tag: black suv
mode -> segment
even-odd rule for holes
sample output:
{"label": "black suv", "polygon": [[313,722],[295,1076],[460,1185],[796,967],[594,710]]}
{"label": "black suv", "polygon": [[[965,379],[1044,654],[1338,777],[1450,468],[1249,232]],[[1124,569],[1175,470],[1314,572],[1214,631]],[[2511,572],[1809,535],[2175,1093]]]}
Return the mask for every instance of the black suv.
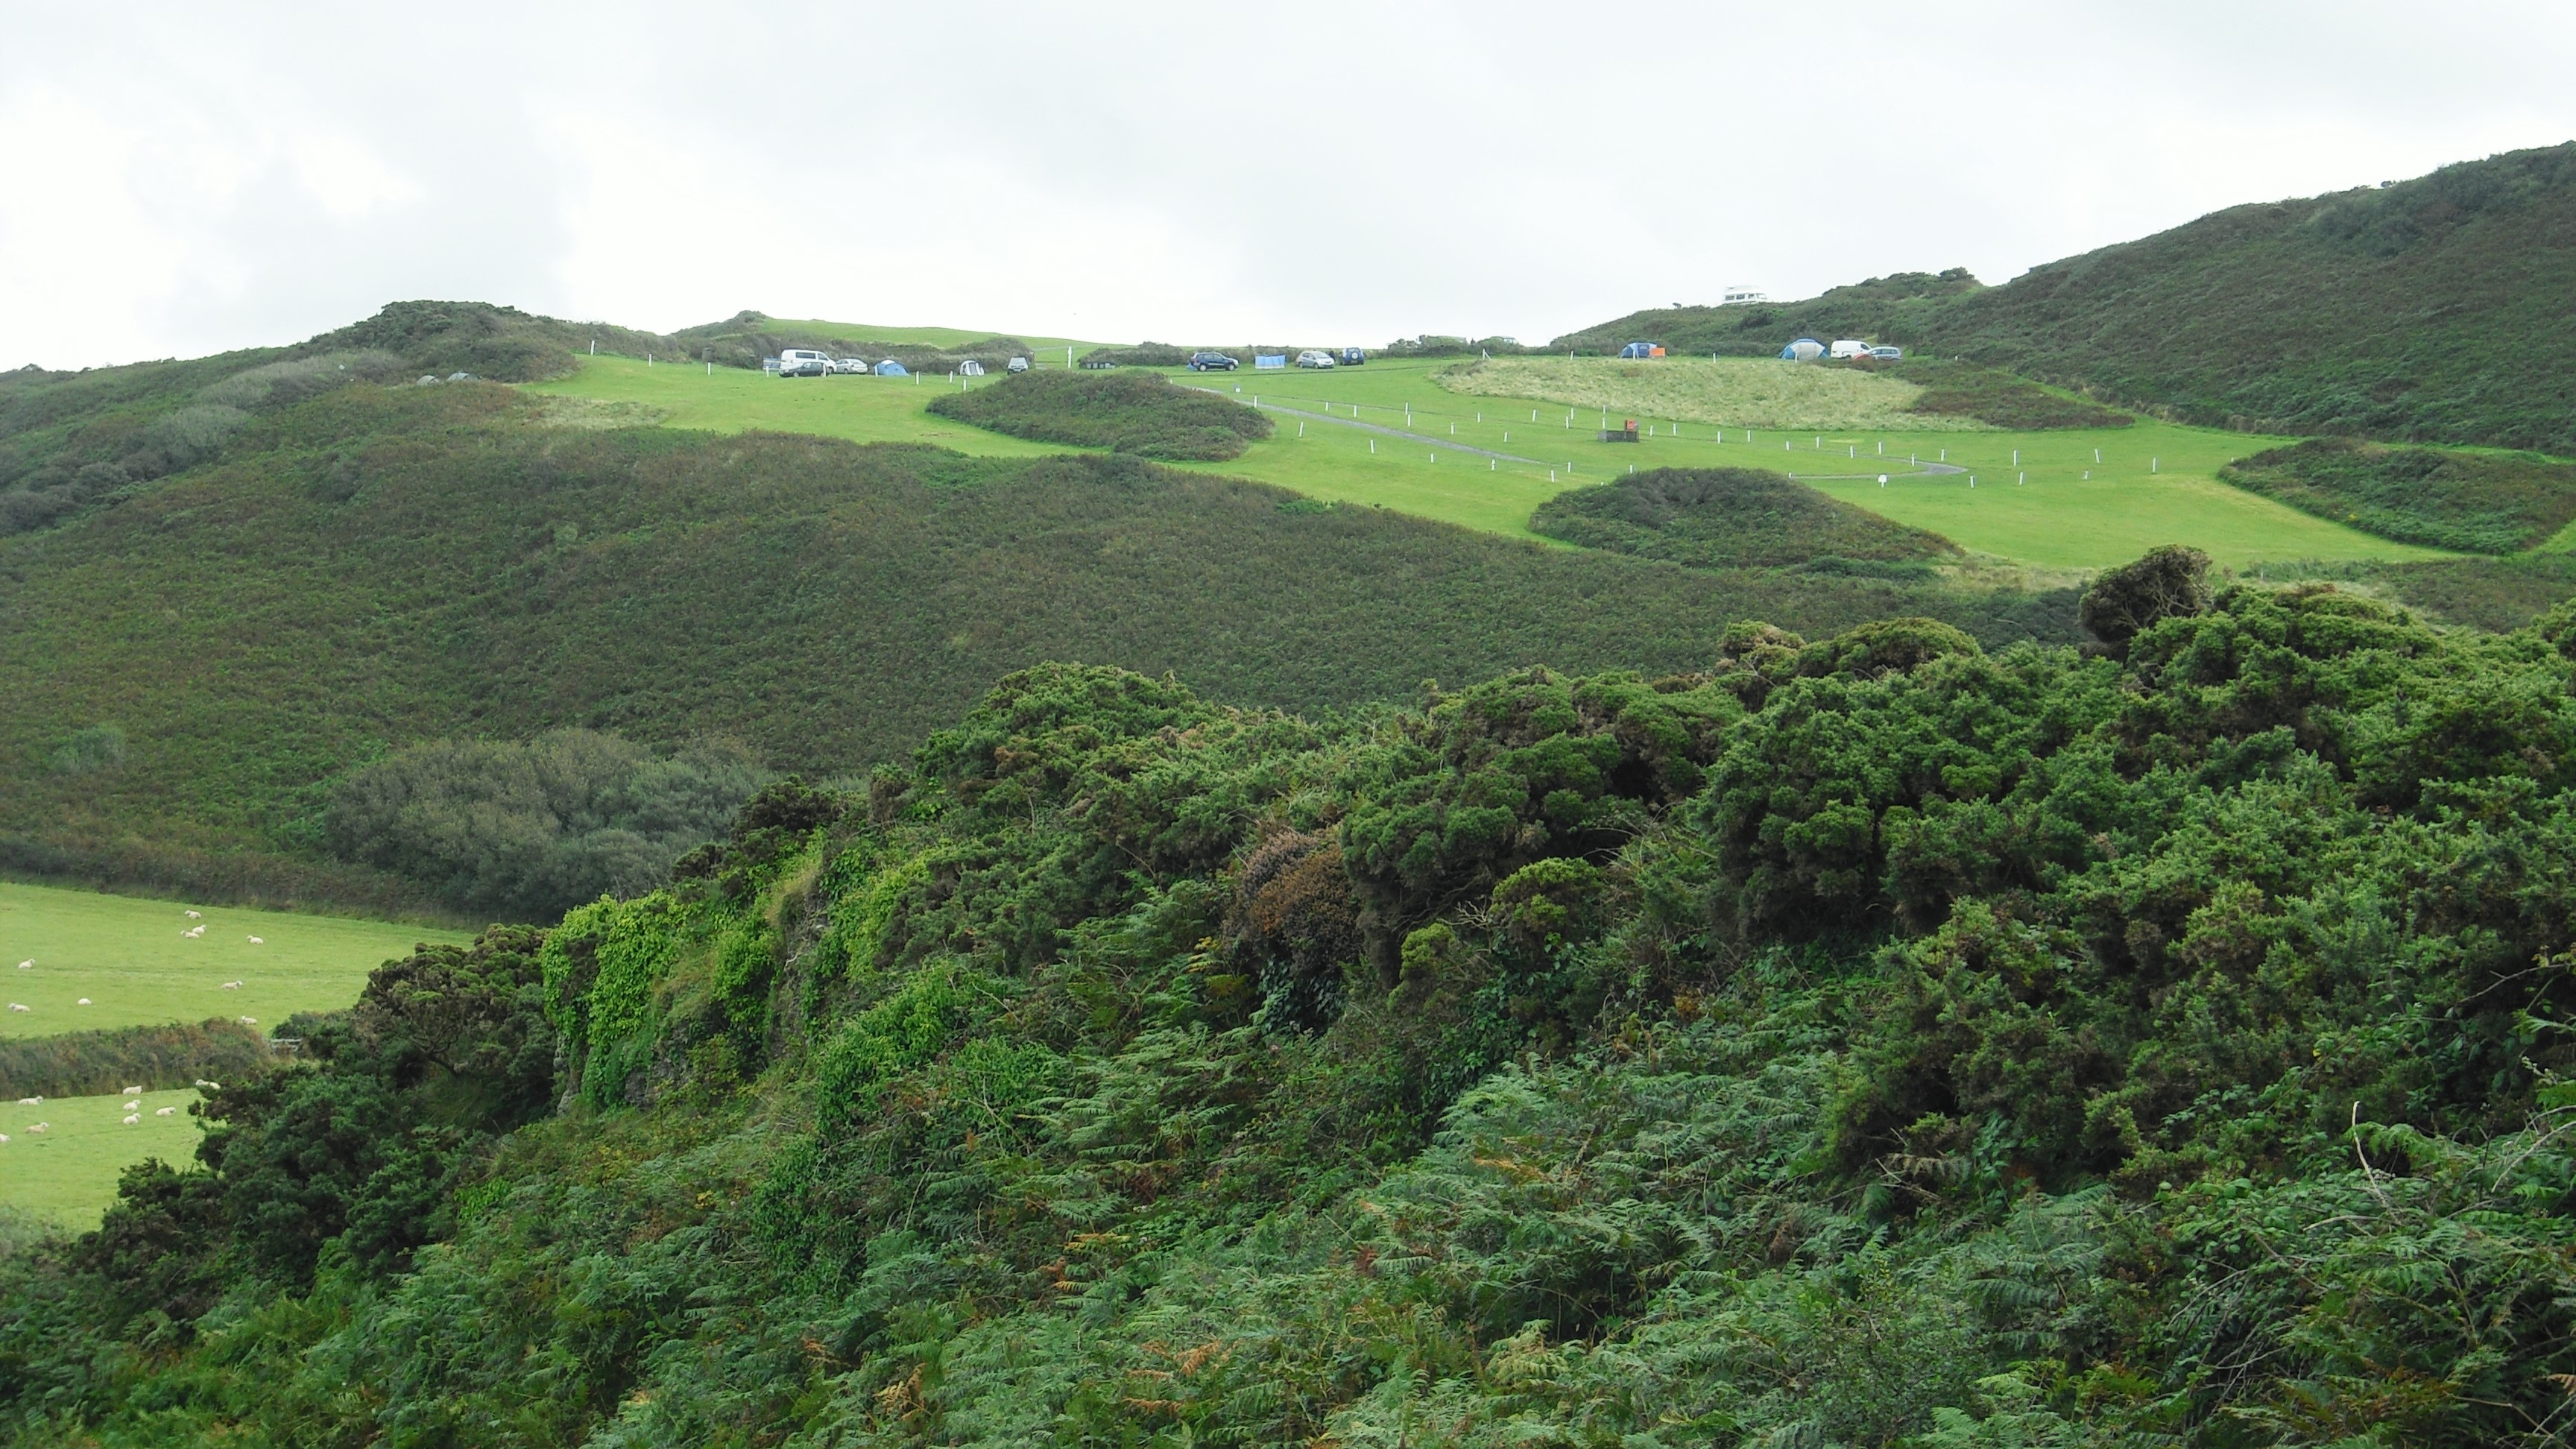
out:
{"label": "black suv", "polygon": [[1188,363],[1189,370],[1198,371],[1220,370],[1229,371],[1237,370],[1238,360],[1219,352],[1201,351],[1193,354]]}

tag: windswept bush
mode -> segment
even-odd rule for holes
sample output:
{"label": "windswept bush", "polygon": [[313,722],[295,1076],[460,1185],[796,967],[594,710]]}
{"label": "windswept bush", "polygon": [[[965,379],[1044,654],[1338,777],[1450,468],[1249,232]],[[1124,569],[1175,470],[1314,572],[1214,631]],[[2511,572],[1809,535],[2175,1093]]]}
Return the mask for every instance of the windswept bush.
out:
{"label": "windswept bush", "polygon": [[1222,460],[1239,456],[1248,444],[1271,436],[1275,426],[1267,416],[1230,399],[1179,386],[1156,373],[1085,374],[1060,372],[1028,372],[987,387],[943,395],[929,405],[932,412],[1018,437],[1099,448],[1161,460]]}
{"label": "windswept bush", "polygon": [[440,741],[414,746],[346,777],[331,792],[324,828],[332,849],[343,858],[393,871],[425,884],[456,906],[522,920],[547,921],[605,892],[636,893],[662,880],[682,853],[723,833],[734,812],[760,786],[761,770],[738,751],[702,746],[665,758],[606,733],[563,729],[527,742]]}
{"label": "windswept bush", "polygon": [[1852,563],[1956,559],[1958,548],[1937,534],[1901,525],[1836,499],[1781,474],[1747,469],[1658,469],[1559,494],[1542,504],[1530,519],[1533,531],[1571,543],[1706,568],[1807,565],[1827,573],[1856,573]]}

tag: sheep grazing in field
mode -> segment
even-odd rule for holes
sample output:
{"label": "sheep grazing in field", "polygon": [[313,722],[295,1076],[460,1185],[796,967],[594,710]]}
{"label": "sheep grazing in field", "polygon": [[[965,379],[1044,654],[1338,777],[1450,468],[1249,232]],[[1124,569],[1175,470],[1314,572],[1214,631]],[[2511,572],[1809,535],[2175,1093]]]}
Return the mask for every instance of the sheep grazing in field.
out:
{"label": "sheep grazing in field", "polygon": [[247,941],[252,944],[264,944],[263,938],[256,935],[251,935],[247,937]]}
{"label": "sheep grazing in field", "polygon": [[193,1082],[193,1086],[199,1089],[207,1089],[213,1087],[215,1084],[205,1079],[197,1079]]}
{"label": "sheep grazing in field", "polygon": [[227,990],[233,990],[240,989],[243,984],[241,980],[234,980],[222,984],[220,989]]}
{"label": "sheep grazing in field", "polygon": [[196,927],[185,930],[181,933],[183,938],[194,939],[202,937],[206,928],[202,924]]}
{"label": "sheep grazing in field", "polygon": [[39,1122],[28,1126],[26,1131],[31,1134],[43,1134],[49,1130],[49,1123]]}
{"label": "sheep grazing in field", "polygon": [[138,1125],[141,1121],[139,1114],[130,1113],[121,1118],[123,1125]]}
{"label": "sheep grazing in field", "polygon": [[255,1017],[244,1015],[239,1018],[240,1023],[246,1025],[254,1025],[258,1024]]}
{"label": "sheep grazing in field", "polygon": [[83,1006],[87,1006],[93,1004],[90,998],[82,997],[77,1000],[76,1005]]}
{"label": "sheep grazing in field", "polygon": [[145,1089],[139,1086],[127,1086],[122,1089],[122,1095],[133,1096],[139,1096]]}
{"label": "sheep grazing in field", "polygon": [[18,1098],[17,1105],[30,1107],[41,1105],[45,1099],[41,1095]]}
{"label": "sheep grazing in field", "polygon": [[175,1106],[165,1106],[155,1110],[155,1116],[166,1117],[173,1115],[177,1109]]}
{"label": "sheep grazing in field", "polygon": [[5,1134],[0,1134],[0,1144],[5,1144],[11,1139]]}
{"label": "sheep grazing in field", "polygon": [[183,912],[185,918],[192,919],[200,919],[200,912],[193,909],[188,909]]}
{"label": "sheep grazing in field", "polygon": [[31,958],[17,963],[17,969],[24,970],[32,969],[35,963]]}
{"label": "sheep grazing in field", "polygon": [[9,1003],[9,1010],[17,1012],[30,1012],[31,1008],[22,1003]]}
{"label": "sheep grazing in field", "polygon": [[133,1111],[139,1109],[140,1105],[139,1100],[128,1100],[122,1104],[122,1110]]}

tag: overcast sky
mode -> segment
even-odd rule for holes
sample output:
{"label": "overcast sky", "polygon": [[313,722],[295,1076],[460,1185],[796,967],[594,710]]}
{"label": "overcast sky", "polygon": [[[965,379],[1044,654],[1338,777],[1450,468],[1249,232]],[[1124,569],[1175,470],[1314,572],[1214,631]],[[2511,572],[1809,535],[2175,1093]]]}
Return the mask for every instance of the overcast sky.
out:
{"label": "overcast sky", "polygon": [[52,5],[0,4],[0,365],[78,366],[301,340],[405,297],[473,298],[664,331],[754,307],[773,315],[1136,340],[1373,344],[1424,331],[1545,337],[1644,306],[1713,300],[1732,283],[1797,297],[1872,274],[1963,265],[1997,283],[2043,261],[2169,227],[2225,205],[2367,185],[2470,157],[2576,138],[2576,7],[2559,4],[2304,3],[1676,5],[1190,4],[475,5]]}

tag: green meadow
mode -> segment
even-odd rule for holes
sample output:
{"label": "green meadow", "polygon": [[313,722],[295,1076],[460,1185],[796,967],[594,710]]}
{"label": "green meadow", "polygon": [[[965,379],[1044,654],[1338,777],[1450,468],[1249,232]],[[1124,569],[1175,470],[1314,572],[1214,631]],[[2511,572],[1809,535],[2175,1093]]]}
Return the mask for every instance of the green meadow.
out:
{"label": "green meadow", "polygon": [[[140,1094],[48,1099],[36,1107],[0,1103],[0,1189],[0,1208],[18,1209],[72,1228],[91,1228],[115,1198],[119,1174],[130,1165],[154,1156],[177,1167],[191,1164],[203,1124],[186,1110],[199,1094],[187,1089]],[[40,1122],[47,1129],[40,1134],[27,1130]],[[129,1114],[141,1119],[131,1126],[122,1121]],[[164,1107],[175,1108],[168,1117],[157,1114]],[[138,1103],[130,1113],[125,1103]]]}
{"label": "green meadow", "polygon": [[[463,941],[466,933],[390,923],[224,906],[199,905],[0,881],[0,995],[29,1010],[0,1009],[0,1035],[31,1037],[75,1031],[249,1015],[266,1029],[298,1011],[336,1010],[354,1003],[371,970],[422,941]],[[182,934],[202,924],[202,937]]]}
{"label": "green meadow", "polygon": [[[1745,429],[1601,403],[1585,409],[1546,399],[1458,395],[1434,379],[1455,361],[1406,359],[1339,370],[1170,375],[1262,406],[1317,415],[1278,417],[1278,435],[1228,462],[1179,465],[1197,471],[1255,478],[1338,504],[1386,508],[1524,539],[1536,505],[1569,487],[1599,482],[1634,468],[1732,466],[1775,467],[1898,522],[1939,531],[1973,552],[2039,568],[2088,570],[2123,563],[2162,543],[2190,543],[2231,569],[2292,562],[2412,561],[2446,557],[2439,551],[2382,540],[2222,484],[2214,476],[2225,463],[2283,440],[2145,421],[2128,428],[2056,432]],[[926,413],[941,389],[997,385],[1000,379],[842,377],[784,380],[739,369],[663,366],[604,356],[532,391],[649,407],[665,426],[735,432],[758,428],[876,442],[926,442],[981,456],[1030,456],[1069,449],[990,433]],[[1598,429],[1631,415],[1642,423],[1640,444],[1600,443]],[[1957,463],[1975,475],[1911,474],[1916,460]],[[1324,414],[1395,431],[1393,436],[1320,420]]]}

